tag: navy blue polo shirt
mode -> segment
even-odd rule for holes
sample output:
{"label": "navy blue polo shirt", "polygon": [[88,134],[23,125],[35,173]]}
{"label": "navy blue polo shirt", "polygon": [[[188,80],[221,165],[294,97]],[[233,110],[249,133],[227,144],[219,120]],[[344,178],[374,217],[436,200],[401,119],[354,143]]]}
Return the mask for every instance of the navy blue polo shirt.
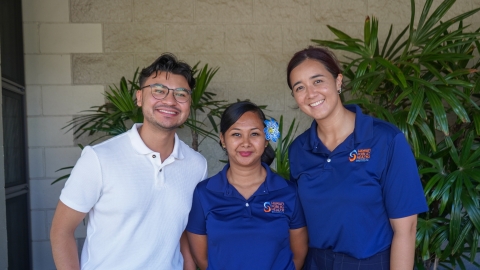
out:
{"label": "navy blue polo shirt", "polygon": [[247,201],[228,181],[226,175],[229,165],[228,163],[222,171],[210,178],[199,183],[194,192],[191,210],[187,227],[187,231],[201,235],[207,235],[208,253],[208,269],[295,269],[290,245],[289,230],[304,227],[305,223],[304,217],[298,197],[295,183],[286,180],[271,171],[267,165],[262,163],[267,173],[266,179],[252,196]]}
{"label": "navy blue polo shirt", "polygon": [[358,259],[367,258],[390,247],[393,235],[389,219],[400,218],[427,211],[428,209],[415,160],[410,147],[401,131],[390,123],[363,114],[357,105],[347,105],[346,108],[356,114],[354,132],[331,152],[326,148],[317,135],[317,124],[315,120],[309,129],[295,139],[289,150],[291,180],[296,181],[298,185],[298,191],[305,215],[309,236],[309,246],[321,249],[331,249],[335,252],[345,253]]}

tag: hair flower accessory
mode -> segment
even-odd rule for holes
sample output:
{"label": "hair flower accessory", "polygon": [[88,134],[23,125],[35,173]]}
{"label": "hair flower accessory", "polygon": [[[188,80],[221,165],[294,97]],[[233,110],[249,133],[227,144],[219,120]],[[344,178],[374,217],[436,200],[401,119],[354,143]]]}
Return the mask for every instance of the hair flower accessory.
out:
{"label": "hair flower accessory", "polygon": [[265,120],[264,122],[266,126],[264,129],[264,131],[266,135],[266,139],[271,141],[276,142],[280,135],[279,127],[278,123],[275,119],[271,118],[270,120]]}

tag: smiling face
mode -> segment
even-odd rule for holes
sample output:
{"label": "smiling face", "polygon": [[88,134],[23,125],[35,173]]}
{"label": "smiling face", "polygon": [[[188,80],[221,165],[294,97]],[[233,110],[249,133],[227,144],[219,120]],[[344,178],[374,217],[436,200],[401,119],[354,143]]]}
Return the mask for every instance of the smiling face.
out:
{"label": "smiling face", "polygon": [[299,108],[306,114],[318,121],[325,119],[343,108],[338,92],[341,88],[342,80],[343,77],[341,73],[336,78],[327,70],[323,64],[318,61],[310,59],[307,59],[292,70],[290,74],[290,80],[292,87],[292,93]]}
{"label": "smiling face", "polygon": [[[137,105],[142,107],[142,111],[144,116],[144,126],[164,130],[174,130],[185,122],[188,117],[190,110],[190,102],[178,103],[173,96],[173,91],[170,91],[164,99],[158,100],[153,97],[151,91],[151,87],[146,87],[136,92]],[[154,84],[161,84],[166,86],[171,89],[180,88],[190,89],[188,82],[182,75],[172,74],[173,73],[158,72],[158,74],[154,73],[149,77],[148,77],[143,86]]]}
{"label": "smiling face", "polygon": [[261,157],[269,141],[265,140],[264,125],[257,113],[251,111],[247,111],[224,133],[220,135],[221,144],[225,146],[231,167],[237,165],[245,167],[253,165],[258,165],[261,161]]}

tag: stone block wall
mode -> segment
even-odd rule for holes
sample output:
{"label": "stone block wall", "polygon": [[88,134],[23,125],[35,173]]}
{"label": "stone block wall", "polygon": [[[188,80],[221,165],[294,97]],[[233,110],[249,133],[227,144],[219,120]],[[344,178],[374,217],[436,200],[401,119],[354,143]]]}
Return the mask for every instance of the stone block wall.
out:
{"label": "stone block wall", "polygon": [[[299,133],[310,125],[310,120],[295,108],[295,104],[286,84],[285,70],[288,61],[294,52],[311,44],[310,39],[334,39],[326,25],[331,25],[357,37],[363,37],[363,23],[367,15],[376,16],[380,21],[380,34],[386,36],[390,24],[394,24],[394,31],[398,32],[409,23],[410,1],[378,0],[190,0],[22,0],[23,8],[28,127],[29,163],[30,170],[33,261],[33,269],[54,269],[49,240],[49,231],[54,210],[63,184],[49,184],[65,172],[54,172],[61,167],[73,165],[79,157],[80,151],[72,133],[61,129],[65,124],[81,111],[104,102],[103,93],[114,83],[118,83],[121,77],[132,78],[135,68],[147,66],[163,52],[171,52],[192,65],[199,61],[221,68],[212,81],[210,91],[218,93],[218,98],[230,101],[247,98],[258,104],[268,105],[268,115],[278,118],[282,114],[288,124],[294,117],[300,121]],[[210,175],[215,173],[224,165],[217,160],[224,155],[217,143],[207,139],[200,145],[200,151],[208,158]],[[458,0],[450,13],[450,17],[480,6],[480,0]],[[85,236],[85,227],[81,223],[76,233],[80,246]],[[188,129],[183,129],[178,132],[187,143],[191,142]],[[480,14],[469,20],[476,27],[480,27]],[[420,11],[425,0],[417,0],[417,15]]]}

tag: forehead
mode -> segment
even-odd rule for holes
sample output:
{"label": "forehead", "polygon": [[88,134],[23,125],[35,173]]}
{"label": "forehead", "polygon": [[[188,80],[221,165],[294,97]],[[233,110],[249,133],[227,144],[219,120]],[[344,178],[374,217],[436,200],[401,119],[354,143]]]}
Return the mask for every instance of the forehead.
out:
{"label": "forehead", "polygon": [[310,59],[306,59],[292,70],[291,75],[297,75],[300,73],[311,71],[312,72],[318,72],[323,75],[326,71],[328,74],[328,71],[323,63],[320,62],[316,60]]}
{"label": "forehead", "polygon": [[255,128],[262,129],[264,125],[263,126],[263,122],[257,113],[250,111],[248,111],[241,116],[230,128],[231,130],[232,128],[239,129],[244,129],[242,128],[248,129]]}
{"label": "forehead", "polygon": [[163,71],[159,71],[153,73],[149,76],[145,82],[145,86],[146,85],[157,83],[163,84],[171,88],[183,88],[190,89],[187,79],[181,75]]}

